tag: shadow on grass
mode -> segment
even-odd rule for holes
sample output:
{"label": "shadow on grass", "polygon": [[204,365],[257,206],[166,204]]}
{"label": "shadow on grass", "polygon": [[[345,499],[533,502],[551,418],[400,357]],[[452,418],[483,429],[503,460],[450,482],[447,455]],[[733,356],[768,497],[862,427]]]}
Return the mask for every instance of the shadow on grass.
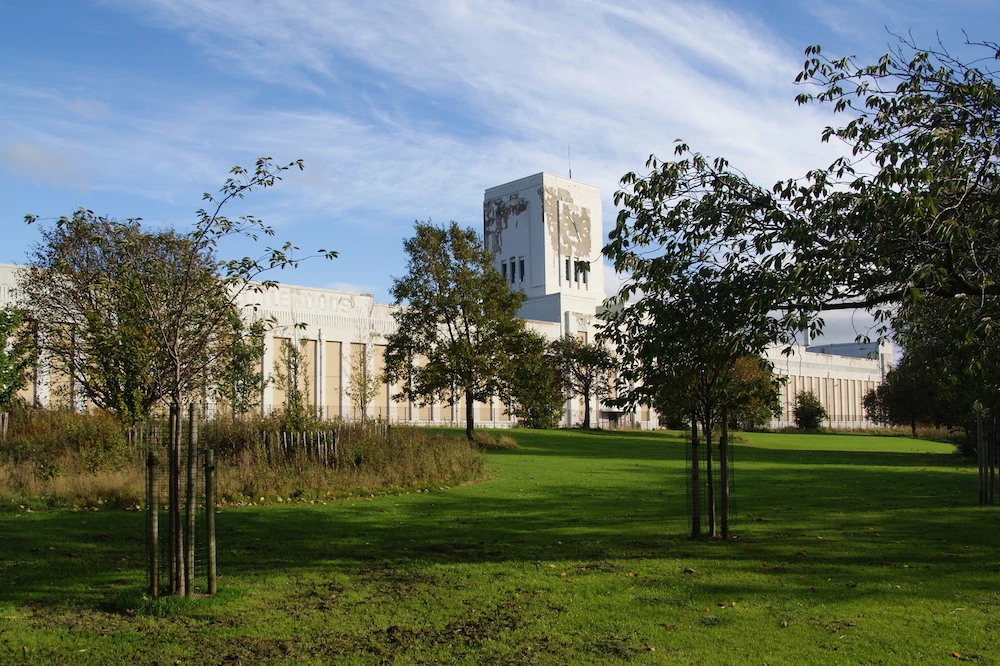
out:
{"label": "shadow on grass", "polygon": [[[739,542],[689,542],[683,442],[658,433],[561,432],[517,434],[521,449],[490,453],[495,479],[456,489],[334,502],[227,509],[219,512],[219,561],[224,580],[373,567],[409,568],[453,564],[510,564],[531,570],[543,562],[600,563],[644,560],[661,563],[664,572],[677,573],[683,560],[703,558],[727,563],[748,574],[740,584],[720,585],[720,594],[780,585],[803,586],[821,576],[845,587],[836,594],[859,595],[867,591],[848,586],[859,577],[916,566],[974,581],[991,579],[996,573],[977,565],[1000,545],[1000,537],[986,526],[995,514],[973,506],[975,477],[951,455],[783,450],[737,446],[733,480]],[[144,525],[142,513],[104,510],[96,513],[59,511],[21,516],[0,515],[0,528],[14,538],[0,538],[0,599],[19,605],[65,603],[99,605],[123,587],[144,584]]]}

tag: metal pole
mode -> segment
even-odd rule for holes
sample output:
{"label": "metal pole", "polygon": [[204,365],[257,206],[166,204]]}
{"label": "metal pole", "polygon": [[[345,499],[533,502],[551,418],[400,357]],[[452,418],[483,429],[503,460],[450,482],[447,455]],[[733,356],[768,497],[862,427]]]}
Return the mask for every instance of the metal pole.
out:
{"label": "metal pole", "polygon": [[208,447],[205,451],[205,497],[206,521],[207,569],[208,595],[215,595],[217,590],[216,555],[215,500],[215,470],[214,449]]}

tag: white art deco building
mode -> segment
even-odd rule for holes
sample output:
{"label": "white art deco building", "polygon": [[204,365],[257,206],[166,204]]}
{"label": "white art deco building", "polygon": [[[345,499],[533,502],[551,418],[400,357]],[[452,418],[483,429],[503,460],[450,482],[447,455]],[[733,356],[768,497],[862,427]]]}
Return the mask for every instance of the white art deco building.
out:
{"label": "white art deco building", "polygon": [[[605,298],[601,254],[603,235],[601,199],[598,188],[544,172],[487,189],[484,198],[484,238],[498,269],[512,288],[527,294],[520,312],[530,328],[553,340],[567,333],[592,342],[597,314]],[[255,305],[260,316],[272,318],[277,323],[267,335],[262,368],[271,376],[281,367],[286,342],[301,350],[300,371],[308,404],[328,417],[355,418],[360,416],[348,395],[353,359],[367,357],[371,372],[381,374],[386,338],[395,328],[391,305],[378,303],[368,294],[282,284],[271,290],[243,295],[243,305]],[[881,382],[892,354],[890,348],[869,348],[856,345],[833,345],[817,348],[797,347],[789,357],[776,350],[769,354],[777,373],[789,377],[782,393],[782,415],[773,425],[789,425],[796,393],[812,389],[825,403],[832,427],[869,427],[861,406],[862,395]],[[464,423],[465,403],[436,402],[426,405],[391,400],[397,387],[383,385],[369,408],[369,415],[417,425]],[[656,414],[646,406],[626,415],[594,403],[591,408],[597,425],[656,428]],[[43,364],[23,397],[39,405],[54,404],[58,379],[49,376]],[[508,427],[516,424],[499,400],[474,405],[477,426]],[[16,303],[17,266],[0,264],[0,307]],[[267,382],[260,407],[265,414],[283,408],[286,396],[279,382]],[[584,407],[579,397],[568,401],[562,424],[569,426],[581,423]]]}

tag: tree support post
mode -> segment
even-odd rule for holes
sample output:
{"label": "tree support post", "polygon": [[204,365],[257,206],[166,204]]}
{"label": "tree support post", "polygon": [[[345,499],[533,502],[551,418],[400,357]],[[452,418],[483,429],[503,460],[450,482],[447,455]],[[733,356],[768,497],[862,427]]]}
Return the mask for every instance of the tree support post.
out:
{"label": "tree support post", "polygon": [[183,531],[180,507],[180,442],[181,414],[176,404],[171,404],[169,420],[169,441],[168,502],[169,543],[169,589],[171,594],[183,594]]}
{"label": "tree support post", "polygon": [[215,595],[217,591],[216,548],[215,503],[215,470],[214,449],[208,447],[205,451],[205,460],[204,464],[205,478],[206,539],[207,553],[207,591],[209,595]]}
{"label": "tree support post", "polygon": [[985,439],[983,431],[983,421],[981,410],[977,412],[977,451],[978,473],[979,504],[984,506],[987,502],[986,483],[987,478],[986,471],[986,450]]}
{"label": "tree support post", "polygon": [[148,444],[147,461],[147,493],[146,497],[147,511],[147,553],[148,557],[149,589],[150,597],[155,600],[159,597],[158,524],[159,500],[156,488],[157,479],[156,470],[157,460],[153,448],[155,444],[151,439]]}
{"label": "tree support post", "polygon": [[692,524],[691,539],[701,538],[701,509],[699,467],[699,453],[698,430],[697,418],[696,413],[692,410],[691,425],[691,470],[690,474],[691,484],[690,494],[691,500],[691,512]]}
{"label": "tree support post", "polygon": [[720,497],[721,519],[721,534],[724,540],[729,538],[729,445],[728,412],[727,406],[723,405],[721,412],[722,416],[721,430],[719,442]]}
{"label": "tree support post", "polygon": [[187,598],[194,595],[195,530],[196,508],[195,498],[197,478],[197,453],[196,442],[198,435],[197,413],[194,403],[189,403],[188,407],[187,450],[187,479],[185,505],[185,516],[186,520],[184,544],[185,548],[184,563],[184,591]]}

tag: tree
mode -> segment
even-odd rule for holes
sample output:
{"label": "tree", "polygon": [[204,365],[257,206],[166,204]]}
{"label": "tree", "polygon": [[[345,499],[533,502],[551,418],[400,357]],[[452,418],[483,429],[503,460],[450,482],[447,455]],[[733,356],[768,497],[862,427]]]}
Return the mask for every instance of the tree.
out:
{"label": "tree", "polygon": [[385,355],[387,382],[401,385],[400,392],[392,396],[397,400],[417,400],[425,405],[441,395],[453,405],[464,394],[465,400],[466,435],[471,441],[474,427],[474,400],[485,401],[496,395],[509,396],[515,370],[514,361],[524,334],[524,323],[515,315],[525,295],[509,289],[505,281],[492,266],[492,257],[475,231],[453,222],[444,228],[417,221],[414,236],[403,243],[407,254],[407,275],[395,279],[391,291],[398,307],[394,313],[397,330],[389,336]]}
{"label": "tree", "polygon": [[[997,76],[1000,48],[992,42],[965,45],[981,56],[967,64],[944,49],[921,49],[902,39],[896,48],[873,65],[860,66],[852,58],[828,59],[812,46],[797,82],[818,87],[818,94],[802,93],[797,102],[828,104],[851,117],[842,127],[825,129],[821,140],[841,139],[851,155],[768,188],[755,185],[723,158],[707,158],[678,142],[675,161],[662,162],[651,156],[648,177],[626,174],[615,202],[625,206],[608,248],[619,272],[639,269],[640,290],[687,272],[708,271],[710,283],[740,285],[733,293],[741,303],[758,302],[752,312],[781,311],[770,337],[784,343],[797,330],[822,331],[824,310],[870,308],[879,322],[878,337],[889,335],[889,324],[900,325],[899,314],[922,299],[953,301],[945,310],[954,317],[956,340],[971,340],[967,353],[982,394],[990,393],[987,377],[996,376],[996,365],[988,366],[995,343],[992,304],[1000,294],[1000,237],[994,231],[1000,203],[1000,173],[996,139],[1000,132]],[[657,264],[638,252],[659,245],[666,258]],[[669,295],[688,298],[686,285],[675,285]],[[653,320],[632,322],[655,327]]]}
{"label": "tree", "polygon": [[277,388],[284,392],[284,404],[280,414],[283,427],[293,431],[305,430],[314,419],[314,414],[308,403],[310,388],[309,376],[306,370],[306,360],[303,348],[304,342],[297,339],[284,339],[281,344],[275,357],[272,378]]}
{"label": "tree", "polygon": [[217,396],[231,408],[233,417],[245,414],[261,404],[263,390],[267,382],[264,376],[262,364],[265,345],[264,340],[267,323],[261,319],[255,319],[249,324],[233,309],[229,318],[233,340],[211,383]]}
{"label": "tree", "polygon": [[732,370],[732,379],[728,403],[730,425],[743,430],[751,430],[766,426],[781,413],[780,396],[781,379],[774,375],[772,366],[760,356],[745,355],[737,359]]}
{"label": "tree", "polygon": [[517,361],[518,378],[511,386],[511,411],[518,420],[519,425],[536,429],[551,429],[557,426],[564,409],[566,401],[559,363],[546,339],[540,334],[530,331],[526,331]]}
{"label": "tree", "polygon": [[360,414],[361,420],[367,420],[369,408],[373,401],[378,395],[383,384],[382,377],[374,371],[375,349],[372,339],[373,336],[369,336],[369,340],[359,345],[352,345],[350,353],[350,373],[346,393],[356,414]]}
{"label": "tree", "polygon": [[[721,500],[722,536],[729,537],[728,430],[729,410],[750,399],[743,394],[752,386],[743,382],[737,366],[745,356],[760,356],[767,345],[779,337],[781,330],[778,320],[769,314],[766,299],[759,298],[739,274],[728,271],[729,265],[707,261],[712,249],[702,246],[701,240],[683,235],[696,224],[700,211],[686,204],[679,206],[665,205],[670,185],[656,171],[643,180],[627,175],[622,182],[633,182],[633,193],[617,192],[615,200],[624,204],[604,253],[614,260],[616,270],[632,273],[616,298],[618,306],[604,312],[600,338],[610,341],[619,352],[621,390],[617,403],[628,406],[648,402],[670,414],[688,413],[692,425],[690,483],[692,538],[701,536],[701,497],[705,497],[709,536],[716,536],[716,489]],[[712,435],[717,424],[722,426],[719,448],[720,475],[716,484]],[[699,423],[705,436],[705,476],[700,468],[701,448],[698,432]]]}
{"label": "tree", "polygon": [[812,391],[802,391],[796,397],[796,402],[793,412],[793,418],[798,428],[804,430],[818,430],[822,425],[823,421],[828,418],[828,414],[819,398]]}
{"label": "tree", "polygon": [[568,334],[552,343],[552,352],[559,366],[566,392],[571,396],[582,396],[584,403],[584,417],[581,427],[586,429],[591,427],[591,405],[595,397],[599,401],[610,394],[611,386],[611,374],[615,367],[615,360],[611,352],[601,345],[585,343],[572,335]]}
{"label": "tree", "polygon": [[[144,230],[137,218],[119,221],[82,209],[41,231],[42,242],[34,247],[20,284],[33,317],[39,322],[41,348],[69,372],[88,398],[133,420],[142,419],[152,405],[165,397],[178,414],[186,398],[204,389],[240,338],[232,334],[232,316],[243,314],[237,306],[242,293],[274,286],[274,281],[254,281],[270,269],[296,266],[295,247],[267,248],[260,256],[220,261],[215,253],[219,243],[227,237],[273,235],[273,230],[256,217],[246,215],[232,220],[223,214],[224,205],[255,190],[273,186],[285,170],[302,166],[301,161],[278,167],[268,158],[260,158],[253,173],[235,166],[217,198],[205,193],[212,210],[199,210],[192,230]],[[320,251],[322,255],[332,259],[337,253]],[[28,215],[25,220],[33,224],[38,218]]]}
{"label": "tree", "polygon": [[0,412],[8,412],[18,398],[18,393],[27,385],[29,373],[35,362],[35,346],[30,334],[30,327],[26,325],[21,312],[13,308],[7,307],[0,310]]}
{"label": "tree", "polygon": [[[121,223],[81,209],[70,218],[60,218],[53,229],[43,231],[43,243],[36,247],[21,285],[41,330],[42,346],[51,345],[53,353],[64,353],[64,366],[79,379],[103,377],[103,381],[82,385],[92,399],[106,399],[111,407],[138,419],[157,400],[166,399],[171,409],[169,494],[171,593],[192,593],[185,580],[192,574],[182,555],[193,536],[184,532],[180,514],[182,405],[203,390],[235,343],[230,318],[244,292],[274,286],[273,280],[254,281],[272,268],[295,267],[300,260],[291,244],[265,249],[261,256],[221,261],[216,254],[220,241],[235,236],[257,240],[260,235],[273,235],[273,230],[251,214],[232,219],[223,213],[227,204],[256,190],[270,188],[292,167],[304,168],[300,160],[280,167],[269,158],[260,158],[252,172],[236,166],[216,197],[206,193],[203,198],[209,208],[197,211],[194,225],[190,231],[144,231],[136,218]],[[319,254],[331,258],[337,254],[320,250]],[[38,218],[28,214],[26,221],[33,224]],[[100,383],[111,391],[97,390]]]}
{"label": "tree", "polygon": [[91,400],[99,407],[115,412],[128,424],[144,419],[150,408],[165,395],[167,370],[165,356],[160,350],[149,317],[145,316],[136,276],[130,265],[134,253],[164,255],[152,247],[161,242],[176,243],[176,235],[168,232],[159,236],[144,232],[137,220],[118,221],[97,216],[90,211],[79,209],[71,217],[58,220],[53,227],[41,229],[41,242],[33,247],[20,283],[28,314],[39,324],[38,344],[51,370],[68,378],[62,389],[72,394],[63,396],[70,405],[79,397]]}

